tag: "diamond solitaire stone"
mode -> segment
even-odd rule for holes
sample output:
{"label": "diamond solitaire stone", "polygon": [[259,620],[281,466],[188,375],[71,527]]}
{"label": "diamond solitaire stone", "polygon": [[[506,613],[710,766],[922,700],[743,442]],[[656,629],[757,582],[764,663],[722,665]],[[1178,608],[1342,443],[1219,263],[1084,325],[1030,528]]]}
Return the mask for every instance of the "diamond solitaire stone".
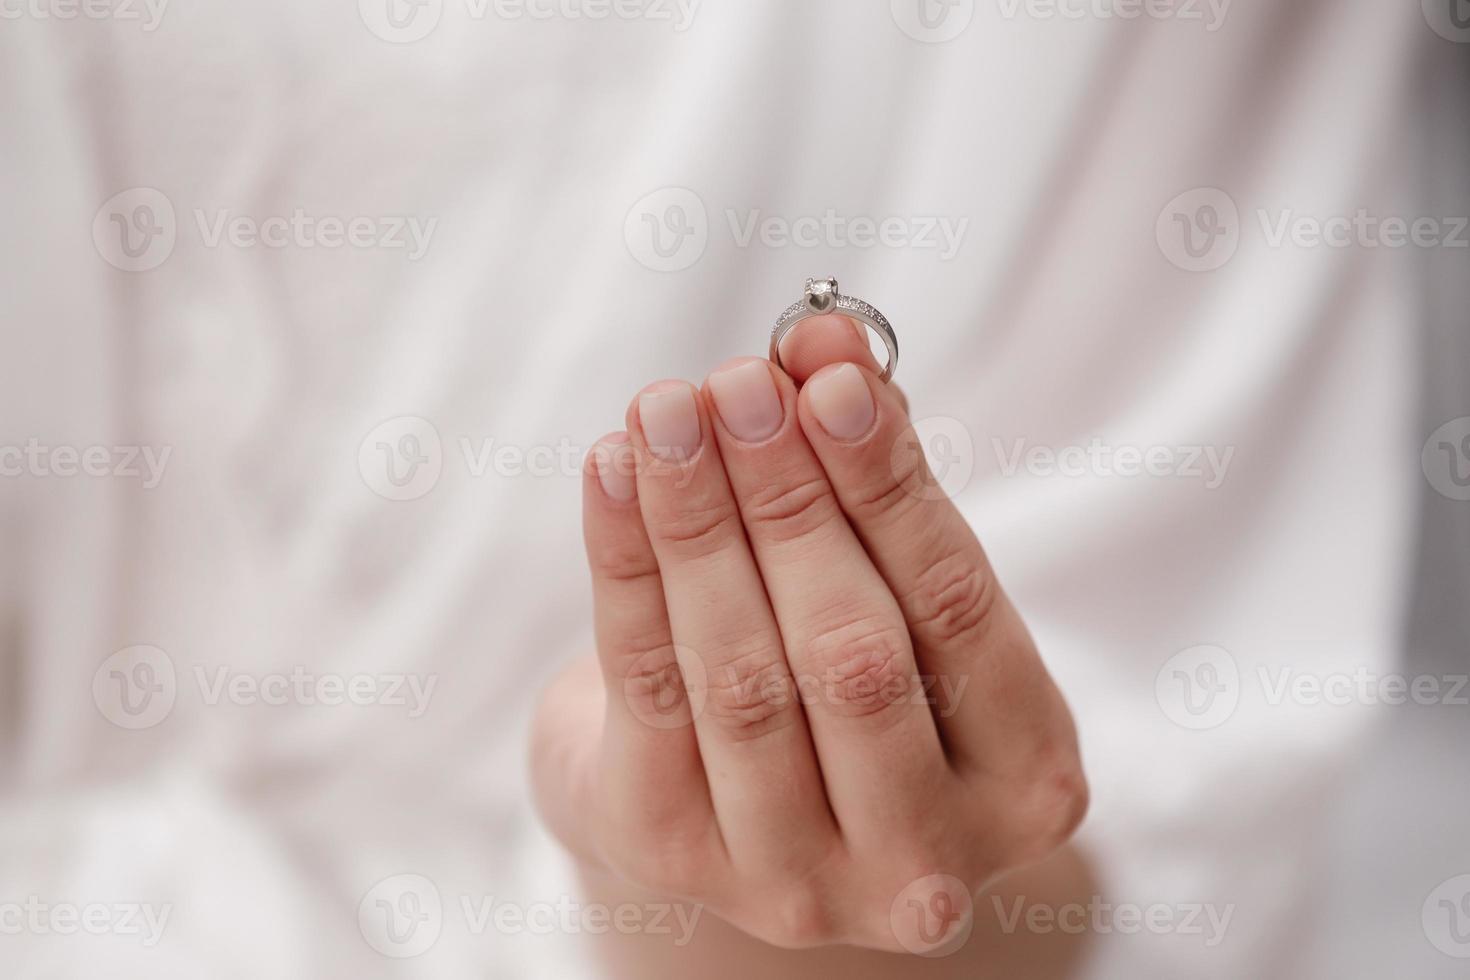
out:
{"label": "diamond solitaire stone", "polygon": [[822,314],[830,312],[836,307],[839,294],[838,284],[834,277],[823,279],[807,279],[805,284],[806,302],[809,309],[816,313]]}

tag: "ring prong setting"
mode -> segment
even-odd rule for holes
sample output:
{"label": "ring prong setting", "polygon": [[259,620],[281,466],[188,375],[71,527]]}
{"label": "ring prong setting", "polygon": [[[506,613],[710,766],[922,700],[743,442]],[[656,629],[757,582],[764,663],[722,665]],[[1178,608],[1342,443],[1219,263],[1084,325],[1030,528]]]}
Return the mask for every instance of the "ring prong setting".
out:
{"label": "ring prong setting", "polygon": [[831,277],[823,279],[807,279],[805,285],[805,301],[808,308],[813,312],[819,314],[826,314],[836,308],[839,291],[837,280]]}

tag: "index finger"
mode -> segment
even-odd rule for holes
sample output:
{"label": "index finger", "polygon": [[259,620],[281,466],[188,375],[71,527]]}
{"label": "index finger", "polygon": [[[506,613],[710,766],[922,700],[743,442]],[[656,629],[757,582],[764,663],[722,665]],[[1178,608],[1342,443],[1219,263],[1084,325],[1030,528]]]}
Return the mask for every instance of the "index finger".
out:
{"label": "index finger", "polygon": [[866,329],[848,317],[833,314],[808,318],[799,323],[783,338],[780,348],[781,367],[799,386],[824,366],[839,362],[855,363],[874,371],[880,371],[881,367],[871,350]]}
{"label": "index finger", "polygon": [[911,634],[920,669],[940,682],[934,694],[940,732],[955,761],[993,773],[1034,767],[1043,755],[1064,757],[1075,741],[1068,712],[1015,609],[1005,595],[975,534],[948,496],[936,493],[916,434],[893,391],[870,372],[845,364],[828,367],[811,378],[800,394],[800,421],[851,525],[899,603]]}
{"label": "index finger", "polygon": [[[799,387],[822,368],[835,363],[854,363],[878,374],[882,369],[873,353],[866,328],[843,315],[826,315],[803,321],[784,338],[780,350],[783,370]],[[908,414],[908,401],[901,388],[891,382],[887,385],[897,396],[904,415]]]}

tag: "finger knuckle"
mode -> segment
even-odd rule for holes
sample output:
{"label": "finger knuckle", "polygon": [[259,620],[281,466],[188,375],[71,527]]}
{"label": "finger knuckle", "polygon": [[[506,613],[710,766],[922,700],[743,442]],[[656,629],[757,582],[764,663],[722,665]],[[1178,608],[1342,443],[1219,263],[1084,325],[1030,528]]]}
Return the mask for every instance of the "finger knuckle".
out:
{"label": "finger knuckle", "polygon": [[[933,785],[933,799],[894,815],[890,822],[892,837],[875,870],[875,877],[901,886],[940,871],[959,877],[969,874],[969,859],[973,850],[971,836],[974,830],[969,815],[962,810],[962,786],[936,781]],[[945,800],[945,805],[936,811],[934,800]]]}
{"label": "finger knuckle", "polygon": [[751,494],[746,501],[744,516],[753,533],[758,533],[769,540],[780,542],[807,537],[831,523],[840,513],[829,484],[823,478],[813,478],[792,484],[780,484],[762,488]]}
{"label": "finger knuckle", "polygon": [[816,889],[808,885],[784,883],[774,895],[766,898],[755,912],[751,932],[766,943],[784,950],[810,949],[835,943],[841,939],[836,915],[825,897]]}
{"label": "finger knuckle", "polygon": [[819,695],[835,712],[855,717],[896,717],[900,706],[909,702],[918,688],[919,682],[913,671],[910,643],[906,630],[883,620],[870,617],[859,617],[817,634],[808,645],[808,666],[815,675]]}
{"label": "finger knuckle", "polygon": [[649,533],[679,557],[686,560],[701,558],[717,553],[730,546],[741,534],[741,522],[732,502],[726,500],[703,504],[692,503],[660,510],[648,519]]}
{"label": "finger knuckle", "polygon": [[1049,831],[1044,842],[1049,851],[1059,847],[1072,837],[1085,819],[1090,806],[1090,789],[1083,768],[1078,760],[1054,772],[1046,782],[1045,793],[1047,804],[1045,808],[1052,818],[1046,825]]}
{"label": "finger knuckle", "polygon": [[715,860],[716,848],[703,832],[680,833],[672,828],[647,827],[631,834],[624,834],[617,846],[617,859],[610,863],[619,875],[654,894],[678,897],[698,897],[704,894],[711,876],[710,869]]}
{"label": "finger knuckle", "polygon": [[735,656],[709,672],[704,712],[732,742],[753,741],[785,728],[796,721],[796,708],[791,678],[779,650],[773,650],[766,643]]}
{"label": "finger knuckle", "polygon": [[622,662],[623,692],[632,711],[639,717],[667,714],[687,701],[688,695],[671,638],[666,635],[651,646],[635,645],[620,654],[618,659]]}
{"label": "finger knuckle", "polygon": [[589,542],[587,549],[588,560],[594,574],[598,578],[614,582],[637,582],[659,577],[659,569],[655,557],[645,544],[606,542]]}
{"label": "finger knuckle", "polygon": [[864,488],[847,504],[847,509],[856,521],[869,525],[880,525],[906,513],[909,506],[915,503],[917,498],[906,489],[910,486],[895,474]]}
{"label": "finger knuckle", "polygon": [[907,440],[913,444],[896,443],[885,464],[871,467],[869,481],[857,488],[847,506],[849,513],[859,522],[872,525],[879,525],[901,519],[922,499],[912,491],[915,487],[922,486],[926,466],[921,449],[910,430],[899,436],[899,440]]}
{"label": "finger knuckle", "polygon": [[1055,851],[1071,839],[1086,817],[1090,804],[1090,791],[1083,767],[1074,752],[1069,759],[1044,767],[1033,779],[1023,796],[1024,804],[1017,810],[1019,845],[1015,861],[1023,864],[1042,859]]}
{"label": "finger knuckle", "polygon": [[956,550],[928,566],[920,574],[915,588],[901,600],[910,624],[923,640],[938,644],[948,644],[977,637],[991,620],[997,605],[998,588],[993,576],[974,555]]}

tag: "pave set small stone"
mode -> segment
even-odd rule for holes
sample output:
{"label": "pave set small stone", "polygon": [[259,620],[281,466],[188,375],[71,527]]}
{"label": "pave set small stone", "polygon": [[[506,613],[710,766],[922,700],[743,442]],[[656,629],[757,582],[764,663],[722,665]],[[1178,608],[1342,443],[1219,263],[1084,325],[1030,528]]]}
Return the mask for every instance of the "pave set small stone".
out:
{"label": "pave set small stone", "polygon": [[854,311],[887,326],[889,322],[885,316],[873,306],[861,300],[846,296],[839,296],[837,304],[838,309]]}
{"label": "pave set small stone", "polygon": [[[836,305],[836,311],[851,311],[873,319],[884,325],[888,324],[887,318],[873,306],[861,300],[839,294]],[[789,321],[808,313],[807,301],[803,298],[787,307],[779,316],[776,325],[778,329]]]}

